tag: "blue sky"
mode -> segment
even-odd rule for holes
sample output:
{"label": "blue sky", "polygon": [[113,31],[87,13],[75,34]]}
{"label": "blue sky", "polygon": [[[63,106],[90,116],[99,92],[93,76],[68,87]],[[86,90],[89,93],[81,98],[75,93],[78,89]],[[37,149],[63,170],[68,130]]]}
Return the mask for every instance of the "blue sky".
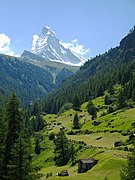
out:
{"label": "blue sky", "polygon": [[82,45],[83,51],[87,50],[84,56],[88,57],[92,57],[103,53],[109,49],[118,45],[120,40],[124,37],[135,24],[135,0],[0,0],[0,53],[8,53],[13,55],[22,53],[24,49],[30,49],[32,45],[32,41],[33,35],[40,34],[41,30],[44,26],[48,26],[52,28],[60,39],[64,42],[73,44],[77,43],[77,46]]}

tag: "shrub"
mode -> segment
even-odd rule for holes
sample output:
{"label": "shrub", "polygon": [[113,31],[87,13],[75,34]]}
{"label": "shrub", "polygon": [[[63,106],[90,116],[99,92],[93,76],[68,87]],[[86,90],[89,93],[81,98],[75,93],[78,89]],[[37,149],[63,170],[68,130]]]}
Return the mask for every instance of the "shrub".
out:
{"label": "shrub", "polygon": [[70,130],[72,131],[68,131],[67,134],[70,135],[75,135],[76,133],[77,132]]}
{"label": "shrub", "polygon": [[55,137],[55,135],[52,131],[49,135],[49,140],[51,140],[52,141]]}
{"label": "shrub", "polygon": [[126,131],[121,133],[123,136],[127,136],[129,133]]}

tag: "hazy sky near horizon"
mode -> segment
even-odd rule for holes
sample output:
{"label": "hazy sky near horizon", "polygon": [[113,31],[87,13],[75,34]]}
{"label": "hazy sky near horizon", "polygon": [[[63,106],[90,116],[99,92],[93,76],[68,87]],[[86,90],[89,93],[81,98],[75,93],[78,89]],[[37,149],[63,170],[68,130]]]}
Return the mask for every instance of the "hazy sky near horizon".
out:
{"label": "hazy sky near horizon", "polygon": [[21,54],[25,49],[31,49],[32,43],[33,35],[39,35],[41,31],[44,26],[49,26],[56,33],[60,40],[66,43],[70,43],[77,48],[80,48],[80,52],[84,52],[84,57],[93,57],[99,54],[101,54],[113,47],[117,46],[122,38],[127,35],[129,31],[135,24],[135,0],[0,0],[0,53],[5,53],[13,55],[17,54]]}

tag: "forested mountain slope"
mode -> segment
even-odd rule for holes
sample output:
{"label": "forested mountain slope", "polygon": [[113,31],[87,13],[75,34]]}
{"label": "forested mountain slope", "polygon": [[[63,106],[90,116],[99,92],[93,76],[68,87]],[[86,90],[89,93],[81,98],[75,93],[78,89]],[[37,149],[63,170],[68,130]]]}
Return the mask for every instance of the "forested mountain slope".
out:
{"label": "forested mountain slope", "polygon": [[27,63],[18,59],[17,58],[3,55],[0,55],[0,95],[4,97],[5,97],[11,93],[12,91],[16,91],[17,93],[20,97],[23,103],[24,104],[29,103],[34,100],[38,98],[42,98],[48,93],[53,90],[56,86],[54,85],[52,76],[45,70],[29,63]]}
{"label": "forested mountain slope", "polygon": [[134,82],[135,76],[134,78],[135,64],[135,27],[134,27],[127,36],[122,39],[119,46],[110,50],[102,55],[97,56],[91,60],[90,60],[84,64],[76,74],[64,83],[63,83],[61,87],[48,97],[47,101],[45,103],[45,109],[47,112],[51,112],[55,113],[58,112],[63,105],[64,104],[69,102],[73,102],[74,98],[77,96],[79,99],[80,103],[82,103],[88,100],[98,96],[103,95],[104,91],[116,84],[118,83],[122,85],[124,88],[126,94],[127,92],[127,98],[131,98],[133,96],[134,92],[135,83]]}
{"label": "forested mountain slope", "polygon": [[[58,62],[52,61],[47,60],[41,57],[37,57],[35,56],[29,55],[29,57],[25,56],[27,57],[23,56],[21,57],[23,61],[33,64],[36,66],[37,66],[44,69],[49,73],[50,73],[53,79],[53,83],[57,86],[59,86],[65,79],[70,77],[71,76],[76,73],[76,71],[80,68],[76,66],[72,66]],[[24,52],[23,55],[25,52],[24,50]]]}

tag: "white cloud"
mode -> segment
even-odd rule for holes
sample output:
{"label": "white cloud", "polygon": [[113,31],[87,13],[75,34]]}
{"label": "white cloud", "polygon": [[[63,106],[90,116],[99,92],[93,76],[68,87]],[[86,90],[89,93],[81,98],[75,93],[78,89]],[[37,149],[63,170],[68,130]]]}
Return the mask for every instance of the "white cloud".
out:
{"label": "white cloud", "polygon": [[39,38],[39,36],[37,35],[33,35],[32,48],[33,50],[35,47],[36,43]]}
{"label": "white cloud", "polygon": [[11,50],[7,52],[4,54],[11,56],[20,57],[20,55],[19,54],[15,54],[14,51]]}
{"label": "white cloud", "polygon": [[90,49],[88,48],[86,48],[82,45],[78,43],[78,39],[75,39],[70,42],[65,42],[61,41],[60,43],[67,49],[69,49],[74,53],[78,55],[85,55],[89,53],[90,53]]}
{"label": "white cloud", "polygon": [[9,51],[10,40],[11,42],[10,38],[3,33],[1,34],[0,35],[0,52],[5,52]]}
{"label": "white cloud", "polygon": [[14,56],[20,56],[16,54],[15,55],[14,50],[13,52],[10,48],[11,40],[8,36],[3,33],[1,34],[0,35],[0,53],[3,54]]}

